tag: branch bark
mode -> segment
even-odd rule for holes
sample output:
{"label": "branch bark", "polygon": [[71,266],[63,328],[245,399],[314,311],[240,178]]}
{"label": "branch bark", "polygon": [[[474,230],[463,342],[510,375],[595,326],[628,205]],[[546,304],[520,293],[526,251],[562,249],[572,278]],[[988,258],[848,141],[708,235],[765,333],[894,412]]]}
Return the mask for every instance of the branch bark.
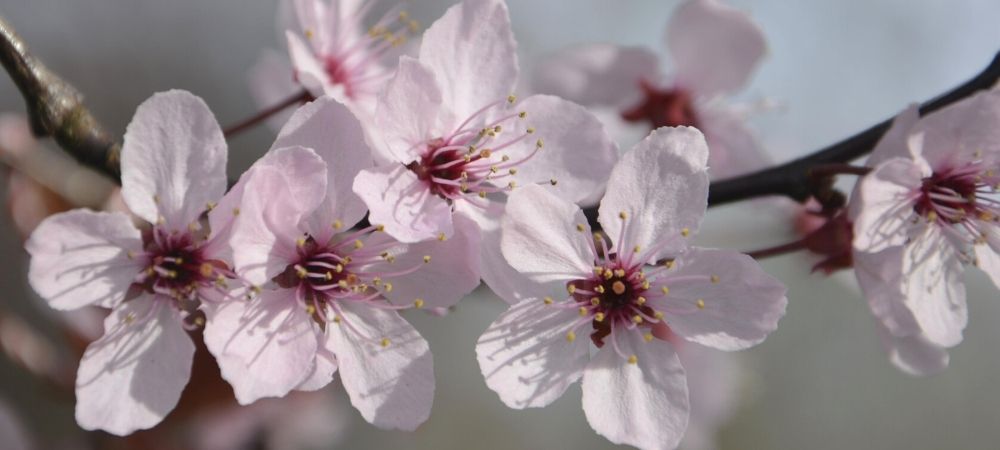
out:
{"label": "branch bark", "polygon": [[119,158],[121,146],[117,139],[111,136],[84,105],[82,95],[71,85],[57,76],[30,54],[25,44],[6,20],[0,16],[0,61],[20,91],[25,100],[29,119],[33,133],[40,137],[52,137],[61,148],[80,162],[120,183]]}

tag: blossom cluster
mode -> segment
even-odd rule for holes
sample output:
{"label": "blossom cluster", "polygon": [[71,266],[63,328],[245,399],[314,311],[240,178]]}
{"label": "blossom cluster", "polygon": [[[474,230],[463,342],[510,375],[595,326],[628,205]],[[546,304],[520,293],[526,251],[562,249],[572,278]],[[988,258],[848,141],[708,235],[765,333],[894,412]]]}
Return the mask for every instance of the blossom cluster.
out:
{"label": "blossom cluster", "polygon": [[[660,71],[658,57],[647,49],[596,44],[570,48],[544,61],[530,84],[535,93],[519,97],[517,46],[504,0],[462,0],[426,29],[395,7],[365,28],[372,2],[349,0],[288,0],[283,6],[290,64],[270,55],[253,72],[258,97],[268,102],[288,97],[303,104],[285,118],[271,148],[230,186],[226,176],[227,138],[204,100],[184,90],[157,93],[139,106],[125,134],[121,157],[121,196],[128,212],[73,210],[43,220],[26,243],[31,287],[55,309],[70,310],[92,305],[109,309],[102,334],[85,351],[76,378],[76,419],[82,427],[123,435],[156,426],[175,408],[189,379],[197,340],[203,341],[241,405],[325,387],[338,376],[354,407],[371,425],[413,431],[430,417],[435,385],[432,349],[404,316],[416,309],[443,316],[482,282],[509,305],[476,343],[476,356],[486,385],[510,408],[545,407],[580,380],[585,417],[596,432],[613,442],[645,448],[675,449],[701,413],[695,385],[708,376],[695,356],[703,347],[733,352],[757,345],[776,329],[787,305],[785,287],[747,254],[693,244],[707,207],[710,181],[766,167],[768,159],[727,98],[745,86],[767,49],[763,34],[746,13],[712,0],[688,0],[676,10],[668,26],[667,46],[675,71],[669,77]],[[993,90],[921,119],[915,107],[905,110],[876,148],[846,210],[816,231],[836,228],[851,237],[850,248],[835,248],[854,267],[893,363],[908,373],[926,374],[948,366],[947,349],[960,342],[967,315],[961,275],[966,264],[978,265],[1000,286],[998,172],[1000,92]],[[643,138],[625,153],[618,150],[622,123],[644,126]],[[588,220],[581,207],[599,203],[597,220]]]}

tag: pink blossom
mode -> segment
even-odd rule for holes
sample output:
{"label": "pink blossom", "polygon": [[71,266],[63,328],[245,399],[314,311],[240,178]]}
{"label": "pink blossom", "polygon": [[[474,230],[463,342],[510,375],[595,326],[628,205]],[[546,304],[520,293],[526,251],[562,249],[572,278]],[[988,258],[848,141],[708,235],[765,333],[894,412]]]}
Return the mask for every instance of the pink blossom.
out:
{"label": "pink blossom", "polygon": [[[537,91],[557,95],[590,107],[611,108],[619,114],[619,121],[646,124],[647,130],[665,126],[695,126],[705,134],[710,147],[709,164],[713,178],[725,178],[764,167],[769,161],[753,135],[746,127],[738,109],[726,104],[725,97],[743,88],[766,53],[766,43],[762,30],[745,13],[716,0],[689,0],[679,6],[670,19],[665,36],[674,72],[670,77],[661,72],[659,57],[651,50],[640,47],[623,47],[610,44],[586,44],[565,49],[545,60],[539,67],[532,84]],[[612,129],[627,129],[626,124],[615,123]]]}
{"label": "pink blossom", "polygon": [[33,288],[55,309],[75,309],[94,304],[113,309],[104,322],[104,335],[88,347],[82,359],[76,379],[76,418],[81,427],[123,435],[156,425],[174,408],[189,377],[194,346],[185,330],[201,324],[200,302],[226,298],[228,281],[236,276],[226,264],[226,231],[232,215],[227,211],[209,213],[210,233],[200,218],[226,190],[226,144],[215,118],[201,99],[183,90],[158,93],[140,105],[126,132],[121,157],[123,199],[133,213],[149,224],[137,229],[128,215],[76,209],[49,217],[34,231],[25,246],[31,257],[29,280]]}
{"label": "pink blossom", "polygon": [[380,427],[413,430],[428,417],[434,390],[432,358],[425,340],[397,311],[410,308],[451,306],[478,285],[478,269],[472,262],[478,242],[475,234],[459,232],[447,240],[405,245],[387,236],[380,224],[352,230],[365,214],[364,204],[349,188],[358,172],[373,164],[359,122],[345,106],[325,96],[299,109],[284,127],[272,149],[245,174],[224,201],[241,205],[232,240],[235,268],[258,292],[249,301],[230,301],[209,309],[205,340],[242,405],[262,398],[283,396],[293,390],[316,390],[328,384],[338,369],[352,403],[368,421]]}
{"label": "pink blossom", "polygon": [[[654,337],[651,326],[666,323],[679,339],[723,350],[740,350],[761,342],[776,326],[786,307],[785,288],[747,256],[731,251],[689,247],[706,209],[708,184],[707,165],[708,149],[702,134],[691,127],[657,129],[615,166],[599,209],[599,221],[610,240],[592,234],[580,208],[538,186],[529,186],[512,193],[502,225],[502,251],[507,260],[526,280],[549,291],[547,296],[524,299],[510,307],[480,338],[477,348],[478,359],[488,386],[511,408],[542,407],[557,399],[569,385],[582,378],[584,411],[592,428],[613,442],[648,448],[675,448],[687,427],[690,407],[685,372],[671,343]],[[591,358],[591,343],[599,349]]]}

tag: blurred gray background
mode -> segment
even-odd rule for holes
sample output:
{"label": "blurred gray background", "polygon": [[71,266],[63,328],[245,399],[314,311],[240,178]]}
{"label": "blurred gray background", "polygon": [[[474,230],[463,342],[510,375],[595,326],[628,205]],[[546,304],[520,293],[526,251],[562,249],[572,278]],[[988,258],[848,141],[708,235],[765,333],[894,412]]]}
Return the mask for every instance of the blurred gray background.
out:
{"label": "blurred gray background", "polygon": [[[765,268],[789,285],[789,308],[779,328],[763,345],[742,354],[750,369],[739,413],[719,434],[722,449],[888,449],[997,448],[1000,437],[1000,294],[978,273],[969,276],[970,319],[965,342],[952,352],[951,368],[942,375],[917,380],[892,369],[880,349],[874,324],[849,274],[830,279],[808,273],[809,261],[799,255],[765,261]],[[1000,47],[1000,2],[993,0],[853,0],[769,1],[733,0],[735,5],[751,12],[767,32],[771,53],[743,97],[748,100],[771,99],[783,105],[752,120],[762,140],[777,160],[788,159],[851,134],[902,109],[908,102],[926,99],[948,89],[979,71]],[[187,89],[203,97],[225,125],[255,110],[244,76],[264,46],[284,50],[276,32],[274,0],[0,0],[0,13],[12,23],[37,55],[86,94],[89,107],[115,132],[122,133],[136,106],[153,92],[173,88]],[[498,449],[505,448],[613,448],[586,425],[577,387],[547,409],[509,411],[484,384],[475,362],[474,341],[504,307],[499,300],[480,290],[447,318],[413,317],[434,351],[438,381],[434,410],[430,421],[413,434],[378,431],[351,411],[352,425],[340,445],[344,448]],[[660,48],[664,25],[676,1],[546,0],[509,0],[525,77],[535,60],[570,43],[603,41]],[[0,397],[15,405],[33,430],[67,434],[71,411],[58,407],[5,361],[0,361]],[[745,209],[712,210],[706,243],[748,249],[788,241],[786,224],[764,217],[747,218]],[[25,306],[34,300],[25,280],[25,255],[4,216],[0,227],[0,303],[35,318],[42,308]],[[267,149],[273,134],[265,126],[230,142],[231,174],[236,174]],[[414,0],[408,10],[427,25],[451,3],[445,0]],[[22,99],[7,78],[0,75],[0,111],[23,111]],[[740,224],[726,229],[720,222]]]}

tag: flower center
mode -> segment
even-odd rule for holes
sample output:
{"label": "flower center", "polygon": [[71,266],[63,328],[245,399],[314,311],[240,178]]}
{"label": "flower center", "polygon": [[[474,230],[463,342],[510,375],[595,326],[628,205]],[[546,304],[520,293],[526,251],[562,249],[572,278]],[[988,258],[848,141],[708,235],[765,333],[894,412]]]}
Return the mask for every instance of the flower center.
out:
{"label": "flower center", "polygon": [[[542,139],[537,140],[533,151],[525,155],[511,156],[508,151],[515,144],[528,138],[535,130],[530,127],[514,132],[512,137],[506,137],[507,130],[519,128],[519,120],[526,118],[526,112],[512,112],[504,108],[516,101],[512,96],[489,104],[469,117],[450,135],[429,140],[421,144],[420,157],[406,166],[429,188],[431,193],[450,201],[465,199],[477,204],[474,195],[484,200],[491,193],[512,189],[517,185],[514,177],[518,171],[518,166],[533,158],[543,147]],[[498,119],[486,119],[498,115]],[[550,183],[557,184],[553,178]]]}
{"label": "flower center", "polygon": [[148,293],[166,295],[178,301],[181,309],[189,309],[182,301],[194,302],[200,299],[199,290],[205,288],[220,290],[225,287],[226,280],[237,277],[224,261],[208,258],[204,243],[199,241],[192,233],[167,232],[159,227],[154,227],[145,237],[145,255],[148,259],[148,266],[136,277],[135,285]]}
{"label": "flower center", "polygon": [[950,224],[956,224],[961,223],[969,218],[996,219],[996,202],[990,199],[982,198],[983,194],[990,194],[994,193],[994,188],[986,183],[988,178],[970,168],[966,170],[953,170],[942,173],[935,173],[924,179],[919,192],[920,196],[914,207],[915,211],[932,222],[939,221]]}
{"label": "flower center", "polygon": [[658,88],[645,80],[640,80],[640,87],[644,96],[638,104],[622,112],[622,117],[628,122],[647,122],[653,129],[665,126],[673,127],[678,126],[688,126],[699,127],[699,121],[690,94],[685,90],[678,88],[672,88],[664,89]]}
{"label": "flower center", "polygon": [[599,347],[603,346],[603,341],[611,332],[613,326],[648,326],[650,322],[655,323],[662,319],[663,314],[646,305],[647,300],[645,295],[650,286],[640,266],[626,267],[620,260],[595,266],[593,277],[567,282],[567,289],[573,299],[592,319],[593,331],[590,336],[593,342]]}

